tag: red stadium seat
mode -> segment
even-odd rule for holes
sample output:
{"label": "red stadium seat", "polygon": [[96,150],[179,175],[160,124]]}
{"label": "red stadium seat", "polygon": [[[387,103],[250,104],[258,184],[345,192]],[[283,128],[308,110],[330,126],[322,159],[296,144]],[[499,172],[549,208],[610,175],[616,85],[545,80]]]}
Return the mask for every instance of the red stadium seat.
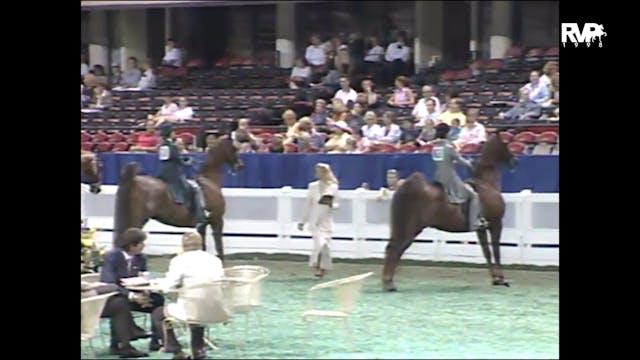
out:
{"label": "red stadium seat", "polygon": [[514,58],[518,58],[522,56],[522,48],[515,46],[507,50],[506,54],[504,55],[507,57]]}
{"label": "red stadium seat", "polygon": [[558,141],[558,135],[556,132],[550,131],[545,131],[538,136],[537,141],[539,143],[556,144]]}
{"label": "red stadium seat", "polygon": [[262,142],[266,142],[270,140],[272,136],[272,133],[264,132],[259,134],[256,136],[264,141]]}
{"label": "red stadium seat", "polygon": [[95,144],[91,142],[83,142],[82,145],[82,150],[89,151],[93,151]]}
{"label": "red stadium seat", "polygon": [[499,134],[502,141],[508,143],[512,142],[514,138],[514,136],[511,132],[503,131]]}
{"label": "red stadium seat", "polygon": [[298,152],[298,148],[297,145],[293,144],[294,143],[290,143],[285,145],[284,144],[285,153],[294,153]]}
{"label": "red stadium seat", "polygon": [[416,151],[417,150],[417,146],[413,144],[405,144],[401,146],[400,151],[406,153],[412,153]]}
{"label": "red stadium seat", "polygon": [[81,142],[90,142],[92,139],[92,135],[83,131],[81,133]]}
{"label": "red stadium seat", "polygon": [[526,145],[523,143],[515,141],[517,142],[508,143],[508,148],[511,153],[515,155],[519,155],[524,153],[526,149]]}
{"label": "red stadium seat", "polygon": [[527,52],[526,57],[539,57],[544,55],[544,50],[541,48],[532,48]]}
{"label": "red stadium seat", "polygon": [[468,144],[464,144],[460,150],[460,153],[463,154],[477,154],[480,150],[480,145],[471,143],[466,143]]}
{"label": "red stadium seat", "polygon": [[109,137],[109,135],[103,132],[97,132],[93,137],[93,141],[97,143],[104,142],[108,141]]}
{"label": "red stadium seat", "polygon": [[440,81],[446,82],[455,80],[456,78],[457,73],[454,71],[444,71],[440,76]]}
{"label": "red stadium seat", "polygon": [[97,144],[96,149],[97,152],[106,152],[111,151],[112,147],[113,149],[113,144],[108,142],[102,142]]}
{"label": "red stadium seat", "polygon": [[534,133],[530,131],[524,131],[519,133],[514,137],[514,141],[519,142],[521,142],[527,144],[533,144],[537,143],[537,135]]}
{"label": "red stadium seat", "polygon": [[129,150],[130,144],[126,142],[119,142],[115,144],[114,145],[112,151],[117,152],[125,152]]}
{"label": "red stadium seat", "polygon": [[544,55],[547,56],[559,56],[559,48],[557,47],[552,47],[554,48],[550,48],[545,51]]}
{"label": "red stadium seat", "polygon": [[385,153],[394,153],[398,151],[397,147],[395,145],[391,144],[382,144],[378,146],[378,152]]}
{"label": "red stadium seat", "polygon": [[128,143],[133,144],[137,143],[138,135],[139,137],[139,132],[133,132],[129,134],[128,134],[126,138],[126,140]]}
{"label": "red stadium seat", "polygon": [[186,145],[190,145],[194,143],[195,143],[195,137],[193,134],[189,133],[181,133],[181,134],[177,136],[180,137],[184,143]]}
{"label": "red stadium seat", "polygon": [[419,152],[430,153],[431,153],[433,148],[433,144],[428,143],[423,145],[422,145],[419,150]]}
{"label": "red stadium seat", "polygon": [[111,135],[108,141],[112,143],[117,143],[122,142],[126,140],[126,137],[122,134],[120,132],[116,132],[112,134]]}

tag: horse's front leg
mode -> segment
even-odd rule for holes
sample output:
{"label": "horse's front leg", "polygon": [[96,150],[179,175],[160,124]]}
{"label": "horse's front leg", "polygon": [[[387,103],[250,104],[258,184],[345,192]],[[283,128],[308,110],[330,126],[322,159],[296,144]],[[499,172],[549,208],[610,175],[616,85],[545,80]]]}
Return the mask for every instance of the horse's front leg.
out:
{"label": "horse's front leg", "polygon": [[494,262],[495,266],[493,272],[492,270],[493,285],[502,285],[509,286],[508,282],[504,281],[504,276],[502,270],[501,263],[500,246],[501,234],[503,226],[501,221],[497,222],[491,222],[489,227],[489,231],[491,235],[491,239],[493,254]]}

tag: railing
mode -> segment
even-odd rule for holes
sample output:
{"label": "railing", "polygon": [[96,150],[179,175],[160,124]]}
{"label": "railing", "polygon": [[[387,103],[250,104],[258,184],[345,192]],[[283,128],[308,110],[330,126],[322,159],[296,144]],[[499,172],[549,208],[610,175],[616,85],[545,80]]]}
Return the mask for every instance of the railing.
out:
{"label": "railing", "polygon": [[[307,190],[297,190],[285,187],[280,189],[253,189],[227,188],[223,189],[227,204],[224,231],[225,254],[246,252],[308,254],[311,248],[311,237],[308,231],[297,231],[296,224],[301,218]],[[526,190],[515,194],[504,194],[507,207],[501,241],[502,264],[559,265],[559,194],[535,194]],[[336,258],[382,258],[389,234],[389,200],[376,200],[377,192],[359,189],[340,191],[340,205],[334,216],[335,227],[332,251]],[[474,233],[449,233],[431,229],[426,229],[417,236],[416,240],[403,257],[407,259],[480,263],[486,262]],[[97,239],[100,244],[111,245],[116,186],[103,186],[101,195],[88,194],[86,185],[82,185],[82,217],[88,219],[89,227],[98,228]],[[143,227],[149,234],[146,251],[151,254],[174,254],[180,243],[180,235],[189,229],[171,227],[152,220]],[[210,231],[207,237],[208,249],[214,249]]]}

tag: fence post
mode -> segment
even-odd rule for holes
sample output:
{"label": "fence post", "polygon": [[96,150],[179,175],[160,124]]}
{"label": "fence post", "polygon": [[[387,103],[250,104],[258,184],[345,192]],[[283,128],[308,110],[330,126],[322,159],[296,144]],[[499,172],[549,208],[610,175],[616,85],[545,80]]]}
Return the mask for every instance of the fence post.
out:
{"label": "fence post", "polygon": [[354,258],[361,258],[365,257],[364,238],[364,228],[366,225],[366,197],[365,199],[366,190],[360,187],[354,191],[352,211],[352,223],[354,227],[354,249],[355,251]]}
{"label": "fence post", "polygon": [[292,186],[285,186],[280,189],[280,196],[278,196],[277,217],[279,225],[278,228],[279,251],[287,251],[290,247],[290,237],[291,235],[289,230],[292,225],[292,207],[293,209],[292,200]]}
{"label": "fence post", "polygon": [[530,245],[530,241],[528,238],[533,228],[532,223],[532,191],[528,189],[520,191],[520,198],[516,221],[516,228],[519,229],[519,239],[520,261],[521,265],[526,263],[526,250]]}

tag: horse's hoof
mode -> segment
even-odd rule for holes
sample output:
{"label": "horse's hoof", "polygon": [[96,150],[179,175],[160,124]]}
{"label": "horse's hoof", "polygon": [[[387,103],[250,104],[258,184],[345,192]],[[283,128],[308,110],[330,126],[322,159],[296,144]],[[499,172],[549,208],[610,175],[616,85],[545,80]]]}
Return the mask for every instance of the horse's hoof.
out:
{"label": "horse's hoof", "polygon": [[383,281],[383,290],[389,292],[393,292],[397,291],[397,289],[394,284],[393,281]]}
{"label": "horse's hoof", "polygon": [[492,284],[492,285],[497,286],[501,286],[510,287],[510,286],[509,282],[508,282],[503,279],[493,279]]}

